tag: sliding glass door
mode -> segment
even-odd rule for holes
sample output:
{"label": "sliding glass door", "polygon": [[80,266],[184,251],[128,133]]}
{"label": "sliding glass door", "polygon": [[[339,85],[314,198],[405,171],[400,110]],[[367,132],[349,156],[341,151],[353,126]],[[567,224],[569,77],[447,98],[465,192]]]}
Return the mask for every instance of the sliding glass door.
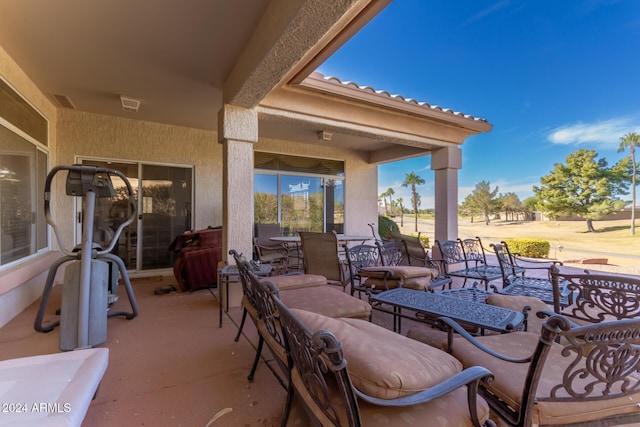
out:
{"label": "sliding glass door", "polygon": [[[135,221],[123,230],[112,253],[122,258],[129,271],[138,271],[171,268],[175,259],[175,254],[168,249],[174,237],[192,228],[192,189],[193,173],[192,168],[166,165],[153,165],[137,163],[112,162],[103,160],[83,159],[82,163],[118,170],[125,175],[133,188],[137,209]],[[118,176],[111,176],[115,193],[113,197],[96,200],[94,228],[94,241],[106,247],[112,239],[117,228],[130,217],[131,213],[125,184]],[[82,215],[78,215],[76,240],[79,244],[82,234]],[[78,206],[79,211],[84,212],[84,206]]]}

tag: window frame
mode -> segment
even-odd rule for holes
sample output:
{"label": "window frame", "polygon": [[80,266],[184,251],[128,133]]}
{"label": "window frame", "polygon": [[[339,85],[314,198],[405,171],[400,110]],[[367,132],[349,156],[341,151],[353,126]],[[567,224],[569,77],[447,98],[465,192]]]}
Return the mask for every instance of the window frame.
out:
{"label": "window frame", "polygon": [[[12,91],[17,103],[17,107],[32,117],[35,113],[42,118],[45,127],[44,136],[45,140],[41,141],[4,117],[0,115],[0,126],[12,133],[31,146],[29,150],[29,155],[33,154],[29,172],[31,176],[30,195],[32,210],[31,214],[33,226],[31,239],[33,243],[29,254],[0,265],[0,272],[50,251],[51,247],[51,232],[47,224],[44,211],[44,185],[46,177],[50,169],[51,156],[50,149],[50,120],[6,80],[0,75],[0,83]],[[15,151],[5,150],[5,154],[18,153],[16,154],[26,153],[23,151]],[[3,231],[0,227],[0,235]],[[39,241],[40,237],[43,241]]]}

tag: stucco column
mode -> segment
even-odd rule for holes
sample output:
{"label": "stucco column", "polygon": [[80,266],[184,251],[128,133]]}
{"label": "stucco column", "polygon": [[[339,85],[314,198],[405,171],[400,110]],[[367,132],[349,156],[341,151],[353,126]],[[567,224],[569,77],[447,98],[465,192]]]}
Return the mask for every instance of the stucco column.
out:
{"label": "stucco column", "polygon": [[431,158],[431,169],[435,171],[435,229],[434,231],[435,239],[440,241],[454,239],[458,238],[458,170],[461,169],[461,150],[457,147],[444,147],[433,152]]}
{"label": "stucco column", "polygon": [[[223,147],[223,258],[233,265],[233,258],[227,254],[230,249],[234,249],[243,254],[250,260],[252,255],[253,202],[253,144],[258,140],[258,116],[255,110],[225,104],[219,113],[218,122],[218,138]],[[242,287],[231,284],[229,291],[229,306],[239,306],[242,296]]]}

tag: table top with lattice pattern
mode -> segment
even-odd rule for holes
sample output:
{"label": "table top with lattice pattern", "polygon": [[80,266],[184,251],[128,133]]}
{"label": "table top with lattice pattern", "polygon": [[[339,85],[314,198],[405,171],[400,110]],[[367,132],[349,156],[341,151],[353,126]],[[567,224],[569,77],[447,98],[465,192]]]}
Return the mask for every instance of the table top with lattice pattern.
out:
{"label": "table top with lattice pattern", "polygon": [[382,304],[388,304],[396,308],[411,310],[415,312],[415,319],[428,322],[432,322],[439,317],[448,317],[459,322],[477,326],[482,329],[488,329],[501,332],[508,332],[517,329],[525,320],[524,313],[483,303],[481,294],[485,291],[475,290],[478,301],[473,301],[471,297],[474,293],[473,288],[467,288],[467,291],[454,293],[443,291],[434,293],[401,288],[386,291],[372,296],[372,302]]}

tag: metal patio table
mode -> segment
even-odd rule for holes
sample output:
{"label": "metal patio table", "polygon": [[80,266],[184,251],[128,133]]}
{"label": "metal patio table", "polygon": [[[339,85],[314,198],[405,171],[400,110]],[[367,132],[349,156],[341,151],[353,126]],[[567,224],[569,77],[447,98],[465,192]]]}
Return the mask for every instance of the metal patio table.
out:
{"label": "metal patio table", "polygon": [[[400,318],[406,318],[416,320],[426,323],[433,324],[441,317],[448,317],[458,322],[478,327],[482,332],[486,329],[504,333],[514,331],[522,328],[525,320],[525,313],[483,303],[489,292],[471,288],[463,292],[440,291],[435,293],[402,288],[398,288],[379,293],[372,296],[373,308],[378,311],[389,313],[394,316],[394,331],[397,322],[397,330],[400,331]],[[402,309],[411,311],[411,315],[403,314]],[[390,310],[385,305],[392,306]]]}

